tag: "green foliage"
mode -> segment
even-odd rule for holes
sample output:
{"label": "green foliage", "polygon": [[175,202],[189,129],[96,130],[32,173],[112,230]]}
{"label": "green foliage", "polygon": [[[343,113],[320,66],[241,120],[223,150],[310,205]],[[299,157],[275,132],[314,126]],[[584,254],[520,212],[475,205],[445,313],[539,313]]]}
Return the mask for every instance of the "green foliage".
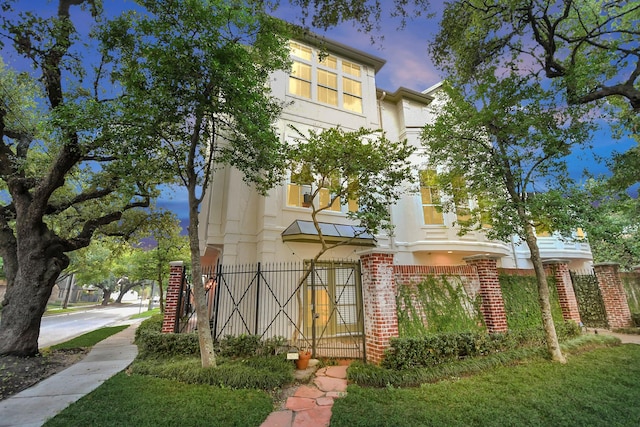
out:
{"label": "green foliage", "polygon": [[[412,168],[408,157],[416,150],[409,145],[407,141],[393,142],[387,139],[382,131],[362,128],[355,131],[347,131],[337,127],[317,131],[311,130],[306,135],[295,129],[299,136],[294,146],[290,148],[287,166],[305,182],[310,183],[312,202],[310,206],[312,219],[317,223],[316,214],[331,208],[334,203],[358,202],[358,209],[346,215],[351,219],[356,220],[362,231],[371,234],[377,234],[381,230],[392,231],[392,226],[388,206],[398,200],[405,191],[401,184],[413,181]],[[324,201],[321,196],[322,190],[330,192],[330,200]],[[327,244],[322,239],[323,247]]]}
{"label": "green foliage", "polygon": [[[385,353],[381,366],[391,369],[400,370],[411,368],[420,368],[431,367],[456,360],[461,360],[513,350],[520,348],[531,348],[545,345],[545,333],[540,325],[538,328],[515,330],[504,334],[490,334],[486,332],[446,333],[437,334],[416,338],[395,338],[391,340],[390,347]],[[564,341],[579,336],[581,332],[579,326],[572,322],[563,322],[555,325],[559,341]]]}
{"label": "green foliage", "polygon": [[129,375],[121,373],[106,381],[103,385],[56,416],[44,424],[49,427],[64,426],[123,426],[152,427],[176,425],[187,427],[206,426],[217,427],[240,426],[258,426],[273,409],[273,402],[268,393],[258,390],[233,390],[205,385],[197,385],[140,375]]}
{"label": "green foliage", "polygon": [[[518,275],[500,274],[499,278],[507,317],[508,326],[510,330],[517,330],[541,327],[542,323],[538,298],[537,280],[535,276],[524,276]],[[555,280],[552,276],[548,276],[547,281],[550,294],[551,313],[556,324],[562,321],[562,311],[559,302]]]}
{"label": "green foliage", "polygon": [[593,271],[585,274],[575,273],[571,273],[571,276],[576,298],[578,304],[581,320],[586,327],[599,327],[608,328],[608,319],[598,280]]}
{"label": "green foliage", "polygon": [[135,337],[135,342],[138,347],[139,353],[139,357],[143,358],[166,357],[171,357],[179,355],[189,355],[198,354],[199,350],[199,346],[198,339],[196,334],[180,334],[168,333],[166,334],[161,332],[163,320],[163,314],[157,314],[142,322],[136,330]]}
{"label": "green foliage", "polygon": [[146,375],[193,384],[204,384],[235,389],[246,388],[253,388],[265,390],[272,390],[283,386],[293,381],[293,365],[281,355],[280,356],[264,357],[264,356],[239,359],[218,358],[216,367],[202,368],[198,356],[186,357],[178,357],[167,359],[137,359],[131,367],[132,372],[141,375]]}
{"label": "green foliage", "polygon": [[396,299],[399,333],[399,337],[417,337],[435,333],[473,331],[483,329],[483,320],[479,308],[479,296],[474,299],[467,294],[460,280],[453,277],[444,276],[440,277],[429,276],[419,283],[414,285],[400,285]]}
{"label": "green foliage", "polygon": [[529,0],[521,1],[504,1],[489,7],[480,7],[474,2],[458,0],[450,2],[445,6],[438,34],[430,45],[430,52],[435,64],[444,71],[448,79],[455,79],[463,84],[489,70],[519,67],[525,79],[547,78],[540,84],[553,87],[555,103],[559,103],[558,95],[563,96],[566,104],[589,104],[602,115],[601,100],[607,100],[606,108],[614,114],[616,124],[633,133],[638,119],[637,97],[638,93],[638,76],[630,71],[637,67],[640,58],[635,54],[630,56],[640,37],[637,23],[638,11],[634,3],[589,1],[559,3],[553,6]]}
{"label": "green foliage", "polygon": [[[580,208],[579,215],[583,223],[584,230],[596,263],[607,262],[617,262],[623,271],[632,271],[633,267],[640,264],[640,203],[637,197],[631,197],[626,191],[627,187],[640,175],[634,174],[634,178],[621,183],[617,182],[615,178],[608,179],[591,179],[587,181],[583,189],[571,195],[570,202]],[[629,167],[615,166],[629,172]]]}
{"label": "green foliage", "polygon": [[625,292],[627,300],[631,313],[640,315],[640,274],[636,273],[621,273],[621,280],[624,287]]}
{"label": "green foliage", "polygon": [[240,334],[242,335],[236,336],[228,335],[219,341],[218,346],[218,353],[220,356],[233,357],[248,357],[256,354],[261,345],[260,336],[256,335]]}
{"label": "green foliage", "polygon": [[[350,381],[361,386],[374,387],[413,387],[422,384],[484,372],[496,367],[513,365],[526,361],[538,360],[545,358],[544,344],[540,342],[525,346],[515,344],[518,339],[511,339],[511,344],[505,350],[481,356],[449,361],[436,365],[425,367],[415,367],[400,369],[395,369],[363,363],[358,361],[352,363],[347,372]],[[601,335],[575,335],[561,344],[563,351],[580,353],[586,350],[606,346],[614,346],[619,344],[619,340],[611,336]]]}
{"label": "green foliage", "polygon": [[121,326],[106,327],[90,332],[84,334],[62,343],[51,346],[50,348],[54,350],[63,349],[70,349],[91,347],[103,340],[129,327],[131,325],[119,325]]}

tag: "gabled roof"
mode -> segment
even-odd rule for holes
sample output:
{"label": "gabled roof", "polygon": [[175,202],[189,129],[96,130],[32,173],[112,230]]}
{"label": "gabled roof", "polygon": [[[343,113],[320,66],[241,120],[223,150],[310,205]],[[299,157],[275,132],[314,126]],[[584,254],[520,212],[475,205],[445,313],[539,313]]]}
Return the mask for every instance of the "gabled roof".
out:
{"label": "gabled roof", "polygon": [[[319,223],[322,234],[327,242],[334,243],[350,241],[348,244],[356,246],[377,246],[373,236],[366,232],[364,228],[345,224],[323,223]],[[296,220],[281,233],[283,241],[315,243],[320,241],[318,233],[312,221]]]}

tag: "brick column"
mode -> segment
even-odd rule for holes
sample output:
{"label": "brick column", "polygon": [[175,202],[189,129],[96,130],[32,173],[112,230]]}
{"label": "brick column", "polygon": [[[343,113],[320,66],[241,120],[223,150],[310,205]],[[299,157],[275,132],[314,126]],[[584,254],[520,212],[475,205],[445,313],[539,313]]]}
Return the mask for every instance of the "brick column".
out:
{"label": "brick column", "polygon": [[165,308],[162,329],[162,333],[171,333],[175,332],[175,325],[178,313],[178,306],[179,296],[181,289],[184,267],[184,261],[174,261],[169,263],[170,267],[169,283],[166,291],[165,300]]}
{"label": "brick column", "polygon": [[555,279],[556,286],[564,321],[574,321],[576,324],[581,325],[581,320],[579,312],[578,305],[571,279],[567,260],[553,259],[551,260],[544,261],[545,268],[547,266],[548,271]]}
{"label": "brick column", "polygon": [[611,328],[629,327],[633,325],[631,315],[626,296],[619,273],[619,265],[616,263],[602,263],[593,265],[602,295],[608,322]]}
{"label": "brick column", "polygon": [[396,301],[396,287],[393,270],[394,257],[393,253],[370,252],[360,256],[362,268],[362,281],[365,340],[367,362],[379,364],[384,356],[384,351],[389,347],[390,339],[398,336],[398,325]]}
{"label": "brick column", "polygon": [[493,257],[488,255],[478,255],[464,258],[464,262],[476,268],[480,284],[479,294],[481,295],[482,301],[481,310],[489,333],[496,333],[505,332],[508,330],[506,314],[497,268],[497,257]]}

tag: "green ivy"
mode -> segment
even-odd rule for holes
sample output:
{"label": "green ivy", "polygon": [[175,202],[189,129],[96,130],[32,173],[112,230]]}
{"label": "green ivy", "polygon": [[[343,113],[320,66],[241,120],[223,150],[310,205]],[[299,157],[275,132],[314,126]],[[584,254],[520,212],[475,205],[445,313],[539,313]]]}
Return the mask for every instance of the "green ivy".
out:
{"label": "green ivy", "polygon": [[397,308],[399,332],[399,337],[421,337],[429,334],[449,332],[477,331],[484,329],[483,321],[479,308],[480,297],[471,298],[466,292],[459,277],[451,276],[428,276],[422,281],[414,285],[399,285],[399,290],[397,298]]}
{"label": "green ivy", "polygon": [[621,278],[627,298],[627,300],[631,313],[640,314],[640,274],[634,273],[621,273]]}
{"label": "green ivy", "polygon": [[601,327],[608,328],[608,323],[607,316],[597,278],[594,273],[588,274],[581,274],[572,272],[571,276],[581,319],[584,325],[588,327]]}
{"label": "green ivy", "polygon": [[[509,330],[516,330],[537,328],[542,326],[542,321],[540,307],[538,300],[538,296],[537,281],[535,276],[524,276],[518,275],[500,274],[499,279],[503,297]],[[562,322],[563,318],[558,296],[554,277],[547,277],[547,282],[550,293],[550,300],[552,315],[555,323]]]}

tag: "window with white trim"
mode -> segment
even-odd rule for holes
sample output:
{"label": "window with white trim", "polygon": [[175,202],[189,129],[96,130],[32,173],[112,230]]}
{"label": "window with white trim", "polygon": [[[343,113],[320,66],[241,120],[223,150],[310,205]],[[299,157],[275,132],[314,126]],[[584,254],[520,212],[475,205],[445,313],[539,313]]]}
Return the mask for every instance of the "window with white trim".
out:
{"label": "window with white trim", "polygon": [[358,113],[363,113],[362,74],[362,66],[308,47],[296,42],[290,42],[290,50],[292,58],[292,67],[289,79],[289,94],[313,100],[323,104],[334,106]]}
{"label": "window with white trim", "polygon": [[440,195],[440,191],[436,183],[436,171],[432,169],[420,170],[420,187],[422,207],[424,222],[425,225],[443,225],[444,223]]}

